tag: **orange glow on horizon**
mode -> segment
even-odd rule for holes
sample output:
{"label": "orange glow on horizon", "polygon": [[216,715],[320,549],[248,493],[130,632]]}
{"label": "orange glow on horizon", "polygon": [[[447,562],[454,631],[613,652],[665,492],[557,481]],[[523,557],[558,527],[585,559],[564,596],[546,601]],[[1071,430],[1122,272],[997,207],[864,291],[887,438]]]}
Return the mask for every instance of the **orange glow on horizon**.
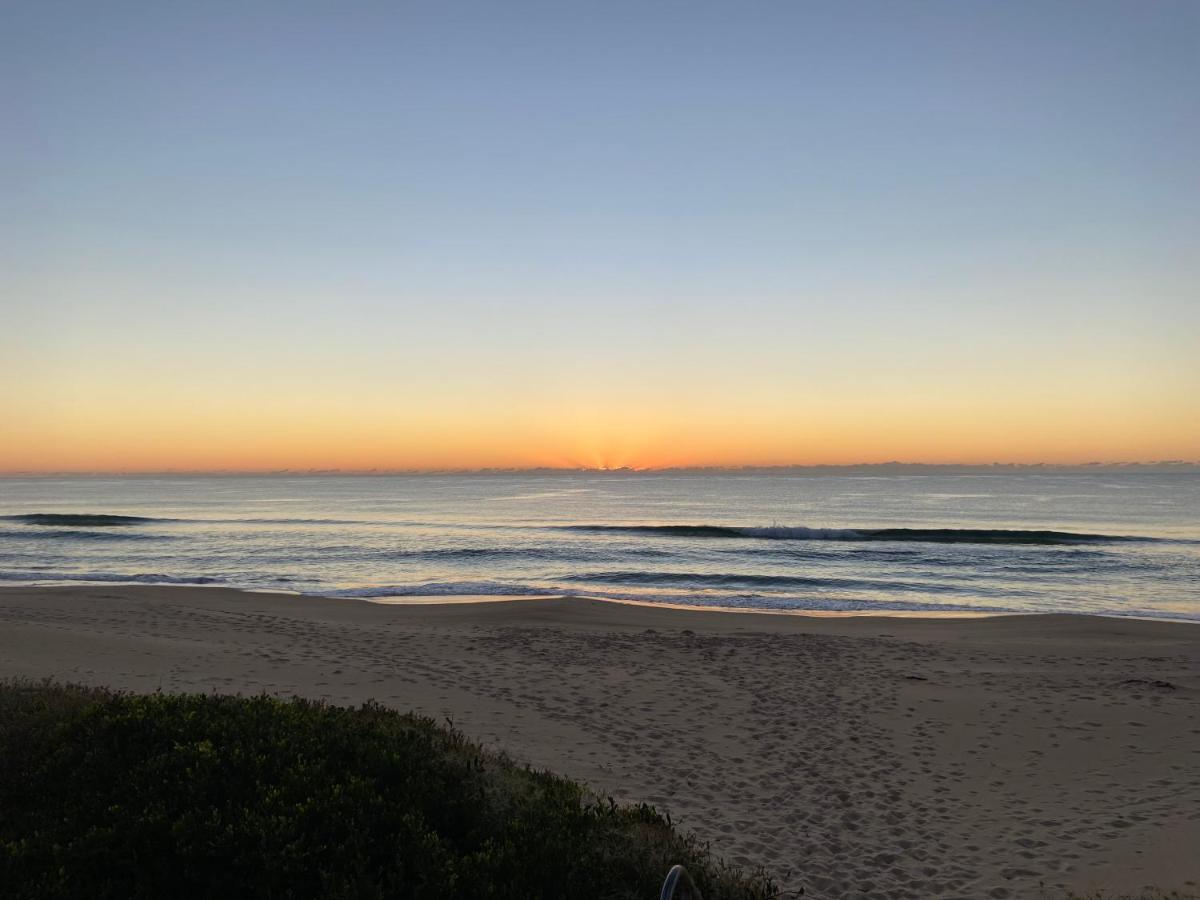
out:
{"label": "orange glow on horizon", "polygon": [[850,369],[810,383],[801,371],[761,374],[750,369],[628,367],[606,371],[582,362],[571,368],[531,362],[461,371],[426,360],[369,371],[334,365],[278,365],[200,356],[184,365],[165,358],[129,357],[95,373],[72,367],[35,379],[36,367],[14,368],[20,379],[0,379],[0,473],[341,470],[457,470],[531,468],[640,469],[883,463],[895,461],[942,464],[1139,462],[1200,459],[1200,392],[1192,369],[1121,369],[1083,359],[1069,366],[1055,357],[1038,367],[985,369],[943,362],[923,370]]}
{"label": "orange glow on horizon", "polygon": [[708,421],[666,416],[580,423],[559,415],[510,421],[482,420],[463,424],[429,418],[382,422],[334,413],[305,420],[286,417],[212,417],[201,414],[116,419],[111,415],[41,422],[37,428],[6,434],[0,448],[0,473],[208,471],[267,472],[286,470],[400,471],[547,468],[610,470],[709,467],[872,464],[896,461],[935,464],[1070,464],[1200,459],[1200,437],[1194,424],[1153,416],[1117,421],[1061,410],[1056,414],[1031,412],[1023,419],[927,413],[864,418],[802,417],[782,423],[763,418],[726,416]]}

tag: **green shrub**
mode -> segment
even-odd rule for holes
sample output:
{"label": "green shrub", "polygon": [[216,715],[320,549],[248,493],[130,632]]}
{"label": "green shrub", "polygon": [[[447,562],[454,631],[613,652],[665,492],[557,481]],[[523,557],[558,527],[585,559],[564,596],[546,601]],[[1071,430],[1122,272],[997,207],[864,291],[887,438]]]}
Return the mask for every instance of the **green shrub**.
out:
{"label": "green shrub", "polygon": [[763,874],[744,876],[716,861],[693,838],[680,835],[649,806],[624,807],[600,800],[570,780],[520,767],[430,720],[371,705],[346,709],[302,700],[206,695],[133,695],[51,684],[0,684],[0,895],[9,898],[361,898],[653,898],[670,864],[686,864],[707,898],[766,898],[776,891]]}

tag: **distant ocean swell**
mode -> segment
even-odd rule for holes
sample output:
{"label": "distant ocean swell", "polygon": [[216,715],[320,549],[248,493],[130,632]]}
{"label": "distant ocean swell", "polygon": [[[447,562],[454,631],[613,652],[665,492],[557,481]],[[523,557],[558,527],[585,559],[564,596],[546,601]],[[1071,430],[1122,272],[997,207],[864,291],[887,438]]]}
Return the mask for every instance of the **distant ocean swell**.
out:
{"label": "distant ocean swell", "polygon": [[252,517],[221,519],[215,518],[195,518],[191,519],[104,514],[42,513],[26,513],[15,515],[0,516],[0,520],[27,525],[66,528],[122,528],[161,523],[207,525],[227,525],[231,524],[309,526],[315,525],[336,526],[359,526],[388,524],[366,520],[322,518],[256,518]]}

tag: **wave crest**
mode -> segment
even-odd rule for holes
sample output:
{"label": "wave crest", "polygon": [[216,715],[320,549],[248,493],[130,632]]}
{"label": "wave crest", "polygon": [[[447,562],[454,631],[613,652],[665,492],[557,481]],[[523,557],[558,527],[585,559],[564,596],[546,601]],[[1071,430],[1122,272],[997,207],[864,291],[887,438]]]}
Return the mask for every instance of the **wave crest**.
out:
{"label": "wave crest", "polygon": [[1038,544],[1042,545],[1150,541],[1155,538],[1044,530],[943,528],[874,528],[870,529],[816,528],[797,526],[766,526],[754,527],[707,525],[611,525],[598,524],[561,526],[565,530],[605,533],[658,534],[669,536],[711,538],[754,538],[770,540],[811,541],[951,543],[996,544]]}
{"label": "wave crest", "polygon": [[210,576],[174,576],[158,573],[141,573],[131,574],[104,572],[80,573],[59,573],[44,571],[29,572],[9,571],[0,573],[0,581],[8,581],[35,584],[62,583],[149,584],[180,585],[201,585],[230,584],[225,578]]}
{"label": "wave crest", "polygon": [[924,593],[958,593],[958,587],[932,583],[860,578],[774,574],[693,572],[657,571],[607,571],[582,573],[564,576],[562,580],[572,582],[658,587],[662,586],[692,588],[700,590],[745,588],[752,590],[760,588],[831,590],[887,590]]}
{"label": "wave crest", "polygon": [[56,527],[125,527],[163,521],[159,519],[137,516],[98,514],[29,513],[0,517],[2,520],[18,522],[23,524]]}
{"label": "wave crest", "polygon": [[171,536],[158,534],[132,533],[118,529],[114,531],[81,530],[52,530],[40,531],[6,530],[0,531],[0,540],[9,539],[17,539],[25,541],[56,540],[79,541],[152,541],[173,540]]}

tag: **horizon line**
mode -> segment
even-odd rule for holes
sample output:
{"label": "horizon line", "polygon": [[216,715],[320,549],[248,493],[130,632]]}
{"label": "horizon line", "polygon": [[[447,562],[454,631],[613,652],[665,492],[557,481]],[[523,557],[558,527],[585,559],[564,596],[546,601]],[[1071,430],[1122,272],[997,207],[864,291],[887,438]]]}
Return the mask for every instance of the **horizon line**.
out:
{"label": "horizon line", "polygon": [[98,470],[20,470],[0,471],[0,478],[39,477],[268,477],[470,475],[540,474],[553,475],[586,474],[775,474],[798,473],[836,474],[867,470],[915,474],[925,473],[968,474],[1023,470],[1070,472],[1114,471],[1200,472],[1200,460],[1174,460],[1147,461],[1091,461],[1082,463],[1020,462],[962,463],[936,463],[892,461],[877,463],[831,463],[809,464],[632,467],[542,466],[518,467],[354,469],[348,468],[204,469]]}

